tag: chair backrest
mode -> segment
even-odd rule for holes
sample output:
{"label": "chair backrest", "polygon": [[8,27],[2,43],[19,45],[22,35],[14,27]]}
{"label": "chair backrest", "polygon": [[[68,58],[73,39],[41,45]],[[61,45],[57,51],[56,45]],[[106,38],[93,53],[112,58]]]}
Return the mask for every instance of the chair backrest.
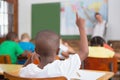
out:
{"label": "chair backrest", "polygon": [[9,55],[0,55],[0,63],[9,64],[11,64],[11,60]]}
{"label": "chair backrest", "polygon": [[68,79],[62,76],[58,77],[45,78],[26,78],[18,76],[16,76],[6,72],[4,72],[4,74],[5,80],[66,80]]}
{"label": "chair backrest", "polygon": [[84,60],[83,65],[84,70],[85,69],[96,70],[109,71],[111,71],[115,73],[117,72],[117,59],[115,58],[98,58],[92,57],[88,57]]}

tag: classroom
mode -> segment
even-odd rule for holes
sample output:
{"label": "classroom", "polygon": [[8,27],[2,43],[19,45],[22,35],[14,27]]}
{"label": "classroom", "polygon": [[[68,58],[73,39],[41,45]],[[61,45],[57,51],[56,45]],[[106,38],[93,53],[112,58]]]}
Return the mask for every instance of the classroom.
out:
{"label": "classroom", "polygon": [[[120,26],[120,12],[119,8],[120,0],[0,0],[0,80],[8,79],[9,80],[67,80],[120,80]],[[46,54],[48,53],[54,53],[52,54]]]}

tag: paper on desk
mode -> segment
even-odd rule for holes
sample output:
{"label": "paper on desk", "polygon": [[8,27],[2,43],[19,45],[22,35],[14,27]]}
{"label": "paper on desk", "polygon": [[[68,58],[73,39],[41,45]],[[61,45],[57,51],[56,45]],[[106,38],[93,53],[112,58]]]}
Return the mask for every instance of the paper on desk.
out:
{"label": "paper on desk", "polygon": [[95,80],[99,78],[104,75],[106,74],[103,72],[94,72],[83,70],[79,70],[78,72],[80,75],[80,80]]}
{"label": "paper on desk", "polygon": [[1,67],[0,69],[0,73],[3,73],[3,69]]}

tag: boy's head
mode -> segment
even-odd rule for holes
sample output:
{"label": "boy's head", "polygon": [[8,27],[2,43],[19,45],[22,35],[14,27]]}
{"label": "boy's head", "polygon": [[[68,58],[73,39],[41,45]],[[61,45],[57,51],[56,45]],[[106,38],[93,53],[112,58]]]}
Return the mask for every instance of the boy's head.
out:
{"label": "boy's head", "polygon": [[17,42],[18,42],[18,35],[14,32],[9,32],[6,36],[6,40],[11,40]]}
{"label": "boy's head", "polygon": [[104,39],[98,36],[94,37],[90,40],[90,46],[103,46],[105,42],[105,40]]}
{"label": "boy's head", "polygon": [[55,57],[59,49],[59,45],[60,37],[58,35],[51,31],[41,31],[40,33],[39,31],[35,39],[35,44],[36,48],[35,49],[36,53],[40,55],[42,57]]}
{"label": "boy's head", "polygon": [[21,35],[21,41],[30,41],[30,36],[26,33],[25,33]]}

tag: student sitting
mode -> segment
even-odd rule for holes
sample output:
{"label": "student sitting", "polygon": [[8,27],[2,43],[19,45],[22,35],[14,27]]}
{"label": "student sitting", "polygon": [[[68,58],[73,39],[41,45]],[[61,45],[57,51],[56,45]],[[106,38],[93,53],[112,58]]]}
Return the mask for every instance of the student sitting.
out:
{"label": "student sitting", "polygon": [[[111,47],[106,44],[104,39],[100,37],[97,36],[97,37],[92,38],[90,42],[91,47],[90,45],[89,50],[89,55],[87,56],[92,57],[106,58],[110,58],[115,57],[119,59],[120,59],[120,54],[119,53],[115,53]],[[106,47],[106,45],[107,45],[107,46]],[[105,46],[105,47],[104,48],[104,46]]]}
{"label": "student sitting", "polygon": [[82,61],[87,57],[88,53],[88,46],[87,39],[84,26],[85,26],[85,20],[79,17],[78,18],[78,14],[76,14],[76,23],[79,29],[81,38],[80,39],[80,52],[77,54],[69,56],[69,58],[62,61],[58,60],[55,59],[57,58],[55,58],[59,50],[59,45],[60,37],[56,34],[54,32],[48,31],[42,31],[38,33],[35,39],[35,46],[36,46],[35,50],[36,54],[40,55],[38,56],[40,61],[40,64],[36,65],[31,62],[31,63],[26,66],[22,68],[21,68],[20,72],[20,76],[23,77],[40,78],[49,77],[64,76],[68,78],[68,79],[73,77],[77,70],[79,70],[81,64],[81,60]]}
{"label": "student sitting", "polygon": [[24,56],[28,56],[26,55],[30,53],[26,51],[22,51],[24,50],[19,46],[17,42],[18,42],[18,38],[17,34],[13,32],[9,32],[6,36],[6,40],[5,41],[1,43],[0,48],[0,55],[9,55],[11,59],[12,64],[18,63],[17,62],[17,56],[21,55]]}
{"label": "student sitting", "polygon": [[[25,51],[25,50],[30,52],[33,53],[35,49],[35,45],[31,42],[30,41],[30,37],[27,33],[23,33],[21,36],[21,39],[19,43],[18,43],[23,50]],[[18,64],[24,64],[26,60],[26,56],[25,58],[21,57],[18,57],[21,59],[18,60]],[[29,56],[28,54],[28,57],[32,55],[31,53]]]}
{"label": "student sitting", "polygon": [[24,50],[31,51],[29,52],[34,52],[35,46],[34,44],[30,42],[30,38],[28,34],[26,33],[25,33],[21,35],[21,41],[19,43],[20,47]]}

